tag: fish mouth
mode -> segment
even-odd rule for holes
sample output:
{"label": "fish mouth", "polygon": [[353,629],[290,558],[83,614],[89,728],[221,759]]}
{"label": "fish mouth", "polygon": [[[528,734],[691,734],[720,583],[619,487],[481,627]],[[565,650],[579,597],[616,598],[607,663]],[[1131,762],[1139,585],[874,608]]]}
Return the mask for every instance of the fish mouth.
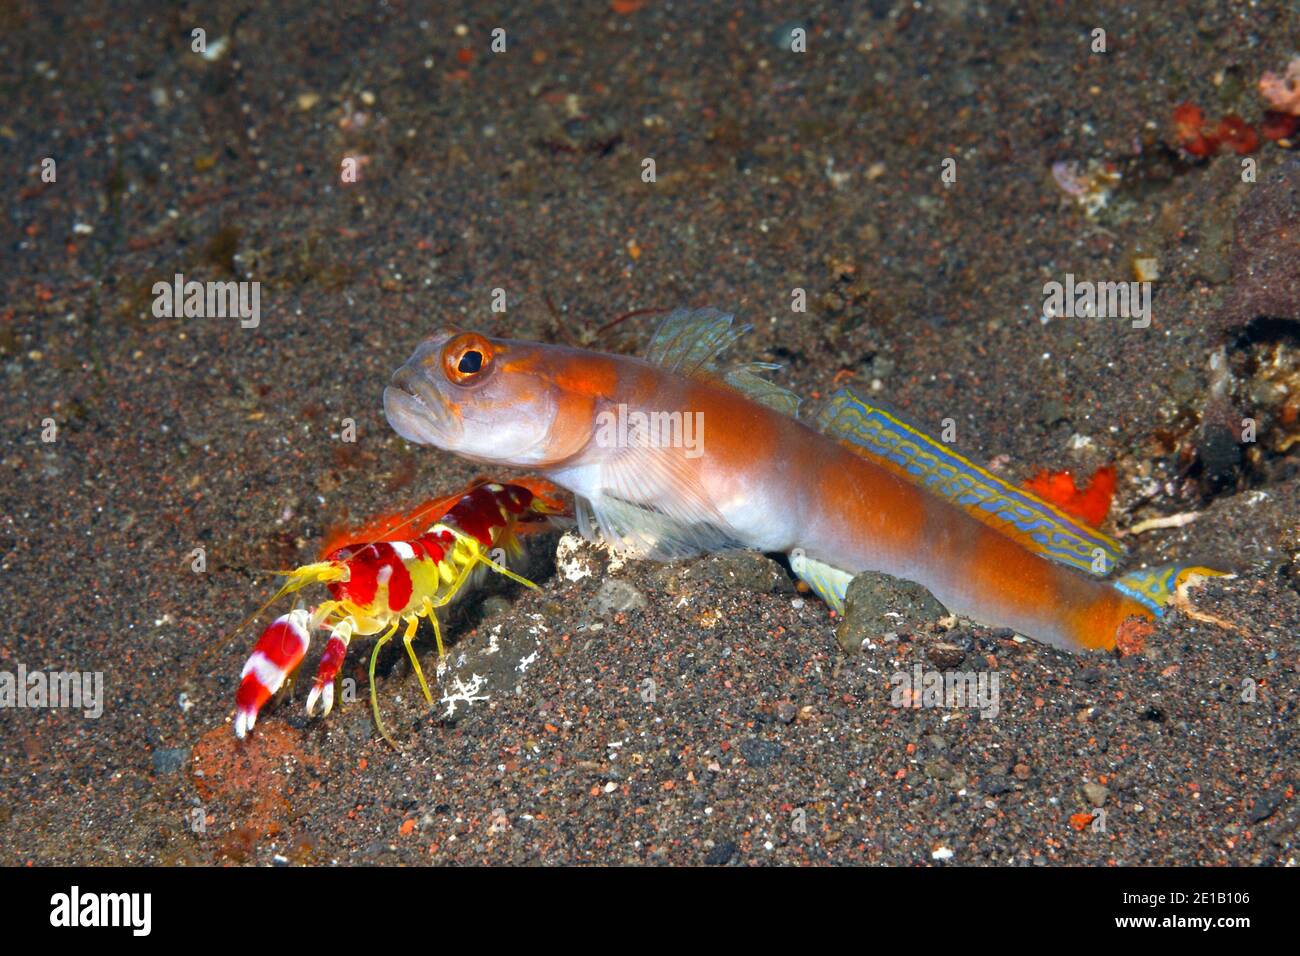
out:
{"label": "fish mouth", "polygon": [[390,385],[384,389],[383,402],[386,417],[391,427],[403,438],[414,443],[450,448],[461,431],[459,419],[440,392],[428,379],[427,375],[422,369],[414,368],[408,363],[397,370]]}

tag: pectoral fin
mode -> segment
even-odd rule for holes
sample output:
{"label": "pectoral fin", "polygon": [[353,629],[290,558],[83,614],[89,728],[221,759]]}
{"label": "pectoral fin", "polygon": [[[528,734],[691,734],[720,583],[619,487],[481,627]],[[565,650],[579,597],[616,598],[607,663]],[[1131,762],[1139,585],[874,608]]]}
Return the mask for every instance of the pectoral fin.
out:
{"label": "pectoral fin", "polygon": [[700,487],[696,471],[681,449],[638,445],[613,451],[599,466],[596,494],[577,498],[574,506],[580,532],[590,540],[601,540],[613,550],[630,556],[665,561],[707,552],[736,548],[740,546],[726,521]]}

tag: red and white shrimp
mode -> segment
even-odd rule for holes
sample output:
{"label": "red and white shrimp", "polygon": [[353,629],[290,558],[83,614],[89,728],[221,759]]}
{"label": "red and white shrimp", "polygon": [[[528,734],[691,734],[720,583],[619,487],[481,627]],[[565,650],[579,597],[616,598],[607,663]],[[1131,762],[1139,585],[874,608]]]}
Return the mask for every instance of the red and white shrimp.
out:
{"label": "red and white shrimp", "polygon": [[371,702],[378,731],[396,747],[379,717],[374,675],[378,652],[405,622],[404,644],[427,701],[434,702],[411,642],[423,617],[432,622],[440,658],[446,655],[435,610],[454,601],[483,569],[490,569],[532,588],[537,586],[506,567],[504,562],[523,553],[519,536],[565,511],[555,486],[541,479],[522,479],[510,485],[487,481],[473,484],[466,492],[426,503],[409,513],[378,518],[359,530],[333,536],[323,547],[321,560],[287,572],[287,580],[269,604],[314,582],[325,583],[333,597],[311,610],[296,609],[276,619],[264,631],[243,668],[236,696],[235,736],[242,738],[252,730],[260,710],[303,661],[313,632],[322,627],[330,632],[306,705],[308,716],[328,715],[334,703],[334,685],[352,637],[382,633],[372,652],[369,668]]}

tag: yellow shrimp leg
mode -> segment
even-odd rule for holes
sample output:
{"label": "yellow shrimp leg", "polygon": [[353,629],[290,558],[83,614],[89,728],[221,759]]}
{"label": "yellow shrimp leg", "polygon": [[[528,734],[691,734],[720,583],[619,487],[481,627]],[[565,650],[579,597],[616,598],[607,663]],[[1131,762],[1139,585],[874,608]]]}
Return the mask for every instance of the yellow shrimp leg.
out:
{"label": "yellow shrimp leg", "polygon": [[535,590],[541,590],[538,585],[488,557],[480,550],[476,555],[477,560],[497,572],[516,582]]}
{"label": "yellow shrimp leg", "polygon": [[403,643],[426,700],[430,706],[434,705],[432,695],[412,643],[418,631],[419,618],[426,615],[431,621],[440,658],[447,656],[435,610],[450,603],[462,588],[476,565],[481,563],[512,580],[536,590],[538,585],[488,557],[479,542],[467,536],[458,534],[458,538],[467,548],[469,558],[451,583],[434,601],[425,596],[422,611],[395,621],[376,643],[372,651],[369,674],[372,709],[377,728],[386,741],[395,748],[401,750],[384,727],[379,715],[375,677],[375,670],[379,651],[395,634],[402,620],[406,620]]}
{"label": "yellow shrimp leg", "polygon": [[[413,614],[407,618],[407,625],[403,638],[405,648],[427,702],[432,707],[434,702],[412,643],[418,629],[419,621],[419,615]],[[440,655],[441,657],[441,639],[439,634],[438,640]],[[437,627],[435,618],[435,628]]]}
{"label": "yellow shrimp leg", "polygon": [[435,705],[416,654],[411,643],[417,631],[419,616],[428,616],[434,629],[436,644],[440,660],[446,654],[435,609],[449,603],[464,584],[474,565],[470,563],[462,569],[450,587],[440,595],[436,603],[426,596],[423,600],[423,607],[418,616],[411,617],[404,635],[404,644],[425,697],[430,706]]}
{"label": "yellow shrimp leg", "polygon": [[401,622],[400,618],[393,622],[391,626],[378,640],[373,649],[368,671],[372,709],[377,729],[386,741],[397,750],[402,750],[388,733],[384,726],[380,717],[377,699],[375,676],[375,670],[378,654],[383,645],[387,643],[392,638]]}

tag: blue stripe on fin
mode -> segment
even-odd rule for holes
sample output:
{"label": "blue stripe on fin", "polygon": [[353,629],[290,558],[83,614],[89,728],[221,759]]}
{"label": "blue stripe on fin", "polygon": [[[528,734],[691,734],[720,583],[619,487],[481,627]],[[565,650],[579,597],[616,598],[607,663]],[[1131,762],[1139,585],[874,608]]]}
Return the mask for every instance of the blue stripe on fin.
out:
{"label": "blue stripe on fin", "polygon": [[849,389],[840,389],[830,397],[817,416],[817,426],[826,434],[845,441],[865,457],[893,466],[911,481],[957,505],[990,526],[1005,533],[1013,529],[1033,549],[1051,559],[1101,577],[1114,569],[1124,552],[1119,542],[1077,521],[1046,501],[1009,483],[955,453],[917,429],[863,400]]}

